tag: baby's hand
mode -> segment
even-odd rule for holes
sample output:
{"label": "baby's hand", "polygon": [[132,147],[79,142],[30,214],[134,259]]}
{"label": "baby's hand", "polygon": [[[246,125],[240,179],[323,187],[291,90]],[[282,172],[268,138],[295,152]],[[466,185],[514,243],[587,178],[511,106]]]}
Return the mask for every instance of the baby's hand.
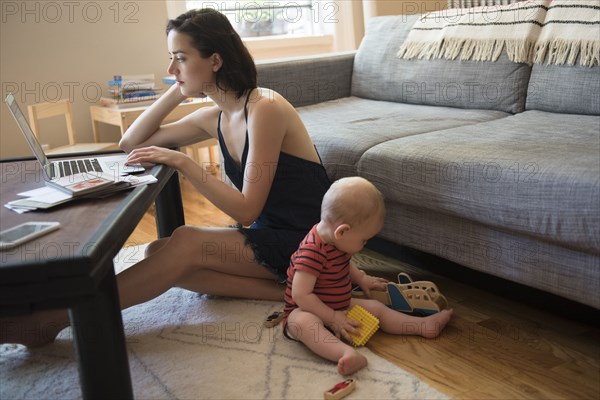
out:
{"label": "baby's hand", "polygon": [[370,292],[372,289],[377,290],[386,291],[388,281],[383,278],[375,277],[365,274],[362,279],[358,284],[367,297],[371,298]]}
{"label": "baby's hand", "polygon": [[333,321],[327,325],[334,333],[338,338],[343,338],[348,341],[352,341],[351,335],[358,335],[359,333],[357,328],[363,325],[359,322],[351,319],[346,316],[347,311],[334,311],[334,316]]}

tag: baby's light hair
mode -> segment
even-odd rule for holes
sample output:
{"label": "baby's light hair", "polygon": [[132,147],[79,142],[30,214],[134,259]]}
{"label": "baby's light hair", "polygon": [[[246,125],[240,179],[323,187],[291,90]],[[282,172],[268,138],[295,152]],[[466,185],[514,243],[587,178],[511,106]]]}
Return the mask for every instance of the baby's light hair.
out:
{"label": "baby's light hair", "polygon": [[346,177],[338,180],[334,182],[324,196],[321,209],[321,219],[331,224],[342,223],[346,223],[352,225],[357,225],[361,224],[370,218],[383,217],[385,213],[385,208],[383,195],[372,183],[365,179],[360,177]]}

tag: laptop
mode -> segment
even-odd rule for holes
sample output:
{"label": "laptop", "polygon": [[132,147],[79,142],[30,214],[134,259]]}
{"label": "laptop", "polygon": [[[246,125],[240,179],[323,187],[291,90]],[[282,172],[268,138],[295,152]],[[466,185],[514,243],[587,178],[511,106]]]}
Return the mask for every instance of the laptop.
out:
{"label": "laptop", "polygon": [[76,196],[106,189],[105,187],[117,185],[124,182],[123,176],[132,173],[145,171],[141,165],[125,165],[127,154],[89,158],[79,158],[50,161],[18,105],[12,93],[8,93],[5,101],[32,151],[39,162],[47,185]]}

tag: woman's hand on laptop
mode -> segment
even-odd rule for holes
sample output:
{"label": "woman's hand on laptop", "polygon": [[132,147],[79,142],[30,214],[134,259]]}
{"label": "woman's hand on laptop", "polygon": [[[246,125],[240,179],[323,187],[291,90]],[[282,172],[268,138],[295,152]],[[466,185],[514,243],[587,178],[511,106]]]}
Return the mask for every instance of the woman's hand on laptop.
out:
{"label": "woman's hand on laptop", "polygon": [[145,166],[148,166],[156,164],[163,164],[179,170],[183,162],[190,160],[188,156],[181,152],[156,146],[147,147],[135,149],[130,152],[127,159],[126,164],[141,164]]}

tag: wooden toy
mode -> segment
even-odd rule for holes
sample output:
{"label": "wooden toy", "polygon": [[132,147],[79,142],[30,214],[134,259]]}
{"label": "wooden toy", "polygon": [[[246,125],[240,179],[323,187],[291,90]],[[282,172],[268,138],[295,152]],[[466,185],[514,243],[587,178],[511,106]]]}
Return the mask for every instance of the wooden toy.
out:
{"label": "wooden toy", "polygon": [[[409,314],[420,315],[429,315],[434,314],[448,307],[448,303],[446,299],[440,292],[436,285],[432,282],[428,281],[413,281],[409,275],[401,272],[398,276],[398,283],[388,282],[386,291],[371,291],[371,298],[375,299],[395,310]],[[363,292],[356,292],[356,296],[360,297]]]}
{"label": "wooden toy", "polygon": [[324,392],[324,400],[339,400],[345,397],[355,390],[356,384],[356,380],[351,378],[337,384],[332,388]]}
{"label": "wooden toy", "polygon": [[273,327],[277,325],[281,322],[284,317],[284,315],[283,311],[276,311],[269,315],[263,323],[263,326],[269,328]]}
{"label": "wooden toy", "polygon": [[352,344],[355,346],[363,346],[379,328],[379,320],[369,312],[359,305],[354,305],[346,315],[346,316],[363,324],[357,328],[359,332],[359,336],[352,336]]}
{"label": "wooden toy", "polygon": [[445,297],[440,292],[436,285],[432,282],[428,281],[413,281],[407,273],[399,273],[398,278],[399,284],[388,283],[388,292],[391,302],[391,307],[396,310],[403,312],[421,315],[429,315],[434,314],[448,307],[448,303]]}

